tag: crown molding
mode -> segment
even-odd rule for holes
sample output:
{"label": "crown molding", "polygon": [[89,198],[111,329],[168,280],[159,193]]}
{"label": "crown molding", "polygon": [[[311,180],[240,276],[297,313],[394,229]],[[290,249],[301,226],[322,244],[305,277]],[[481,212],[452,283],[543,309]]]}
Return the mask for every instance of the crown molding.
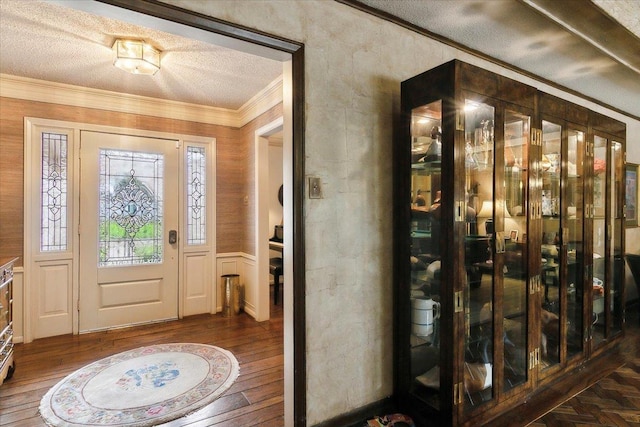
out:
{"label": "crown molding", "polygon": [[238,109],[239,120],[242,126],[248,123],[252,120],[258,117],[283,101],[283,79],[281,74],[279,77],[272,82]]}
{"label": "crown molding", "polygon": [[141,96],[34,79],[4,74],[0,74],[0,96],[39,102],[52,103],[80,107],[100,109],[124,113],[138,114],[233,127],[239,128],[268,110],[282,101],[282,78],[277,79],[237,110],[233,110]]}

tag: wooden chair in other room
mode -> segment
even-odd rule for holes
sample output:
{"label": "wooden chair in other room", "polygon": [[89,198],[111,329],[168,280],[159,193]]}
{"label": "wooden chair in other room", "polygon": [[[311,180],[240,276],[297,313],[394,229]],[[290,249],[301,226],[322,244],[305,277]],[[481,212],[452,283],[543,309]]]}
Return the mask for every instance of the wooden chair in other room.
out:
{"label": "wooden chair in other room", "polygon": [[274,304],[277,305],[279,301],[280,285],[280,277],[283,273],[283,259],[279,257],[270,258],[269,263],[270,270],[270,274],[274,276]]}

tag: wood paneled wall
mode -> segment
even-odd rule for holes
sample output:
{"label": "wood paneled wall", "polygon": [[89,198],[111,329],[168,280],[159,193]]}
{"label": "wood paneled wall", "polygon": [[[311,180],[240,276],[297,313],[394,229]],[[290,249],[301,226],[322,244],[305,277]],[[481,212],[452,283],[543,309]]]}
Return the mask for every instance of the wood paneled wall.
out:
{"label": "wood paneled wall", "polygon": [[[24,176],[24,117],[32,117],[154,131],[176,133],[217,138],[217,253],[236,252],[254,253],[254,202],[253,169],[254,159],[253,150],[255,130],[283,114],[281,104],[239,129],[230,127],[94,109],[45,103],[2,97],[0,101],[0,257],[20,256],[18,265],[22,265],[23,254],[24,208],[24,198],[23,194]],[[248,205],[244,203],[244,196],[248,196]]]}

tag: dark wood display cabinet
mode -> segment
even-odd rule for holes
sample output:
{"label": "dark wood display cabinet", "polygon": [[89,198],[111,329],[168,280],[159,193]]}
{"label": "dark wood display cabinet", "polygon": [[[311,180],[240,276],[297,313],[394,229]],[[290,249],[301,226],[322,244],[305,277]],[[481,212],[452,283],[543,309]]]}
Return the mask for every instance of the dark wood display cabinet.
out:
{"label": "dark wood display cabinet", "polygon": [[540,91],[536,88],[456,60],[402,82],[402,132],[395,144],[395,240],[394,245],[396,364],[396,397],[399,409],[411,415],[418,425],[480,425],[498,417],[539,393],[545,386],[564,380],[598,355],[606,358],[623,334],[624,174],[625,124]]}

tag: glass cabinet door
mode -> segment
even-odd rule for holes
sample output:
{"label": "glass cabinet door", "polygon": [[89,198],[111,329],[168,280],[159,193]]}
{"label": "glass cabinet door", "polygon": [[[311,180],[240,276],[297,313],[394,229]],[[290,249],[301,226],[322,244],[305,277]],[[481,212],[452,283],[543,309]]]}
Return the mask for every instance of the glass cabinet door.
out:
{"label": "glass cabinet door", "polygon": [[565,195],[566,201],[563,205],[562,209],[566,217],[565,221],[568,241],[566,243],[566,278],[567,288],[566,292],[567,298],[567,340],[566,345],[568,358],[583,353],[583,329],[584,263],[584,222],[585,214],[584,210],[585,150],[585,133],[580,131],[569,128],[567,142],[567,182]]}
{"label": "glass cabinet door", "polygon": [[541,201],[542,226],[541,247],[541,269],[540,274],[544,295],[540,318],[540,363],[543,370],[560,363],[560,311],[561,307],[560,278],[560,245],[561,229],[560,214],[562,126],[558,124],[542,120],[542,151],[540,164],[542,176]]}
{"label": "glass cabinet door", "polygon": [[[465,321],[463,378],[465,410],[469,410],[493,398],[493,368],[494,364],[493,349],[494,325],[493,319],[494,267],[495,223],[498,215],[494,192],[494,136],[495,108],[487,104],[466,99],[465,106],[465,188],[467,195],[465,219],[467,224],[465,239],[464,264],[467,278],[464,294]],[[503,212],[499,218],[505,218]],[[500,204],[503,210],[505,204]]]}
{"label": "glass cabinet door", "polygon": [[624,258],[623,247],[625,227],[624,208],[625,201],[624,194],[625,171],[624,162],[623,145],[617,141],[612,141],[610,149],[612,166],[611,175],[611,199],[610,204],[611,208],[610,217],[610,222],[612,223],[611,250],[609,257],[609,262],[612,267],[611,279],[609,281],[611,290],[610,295],[611,300],[608,305],[611,313],[611,327],[609,337],[621,332],[624,320],[623,294],[624,282]]}
{"label": "glass cabinet door", "polygon": [[527,326],[528,318],[527,281],[528,275],[527,230],[528,169],[530,129],[531,116],[512,111],[506,109],[504,132],[504,156],[505,208],[504,212],[505,238],[503,293],[502,298],[503,322],[503,390],[506,392],[527,381],[527,355],[528,351]]}
{"label": "glass cabinet door", "polygon": [[606,322],[605,307],[605,286],[607,282],[606,269],[607,249],[610,245],[607,241],[610,236],[606,229],[606,216],[607,158],[607,139],[598,135],[594,135],[593,183],[593,205],[594,209],[593,230],[593,255],[592,282],[592,345],[597,346],[606,339],[605,328]]}
{"label": "glass cabinet door", "polygon": [[411,234],[411,284],[410,295],[411,319],[410,346],[412,393],[426,403],[435,408],[439,408],[440,374],[440,297],[441,277],[440,272],[441,262],[440,257],[442,240],[440,224],[441,212],[440,198],[441,194],[442,116],[442,102],[438,101],[412,109],[411,126]]}

